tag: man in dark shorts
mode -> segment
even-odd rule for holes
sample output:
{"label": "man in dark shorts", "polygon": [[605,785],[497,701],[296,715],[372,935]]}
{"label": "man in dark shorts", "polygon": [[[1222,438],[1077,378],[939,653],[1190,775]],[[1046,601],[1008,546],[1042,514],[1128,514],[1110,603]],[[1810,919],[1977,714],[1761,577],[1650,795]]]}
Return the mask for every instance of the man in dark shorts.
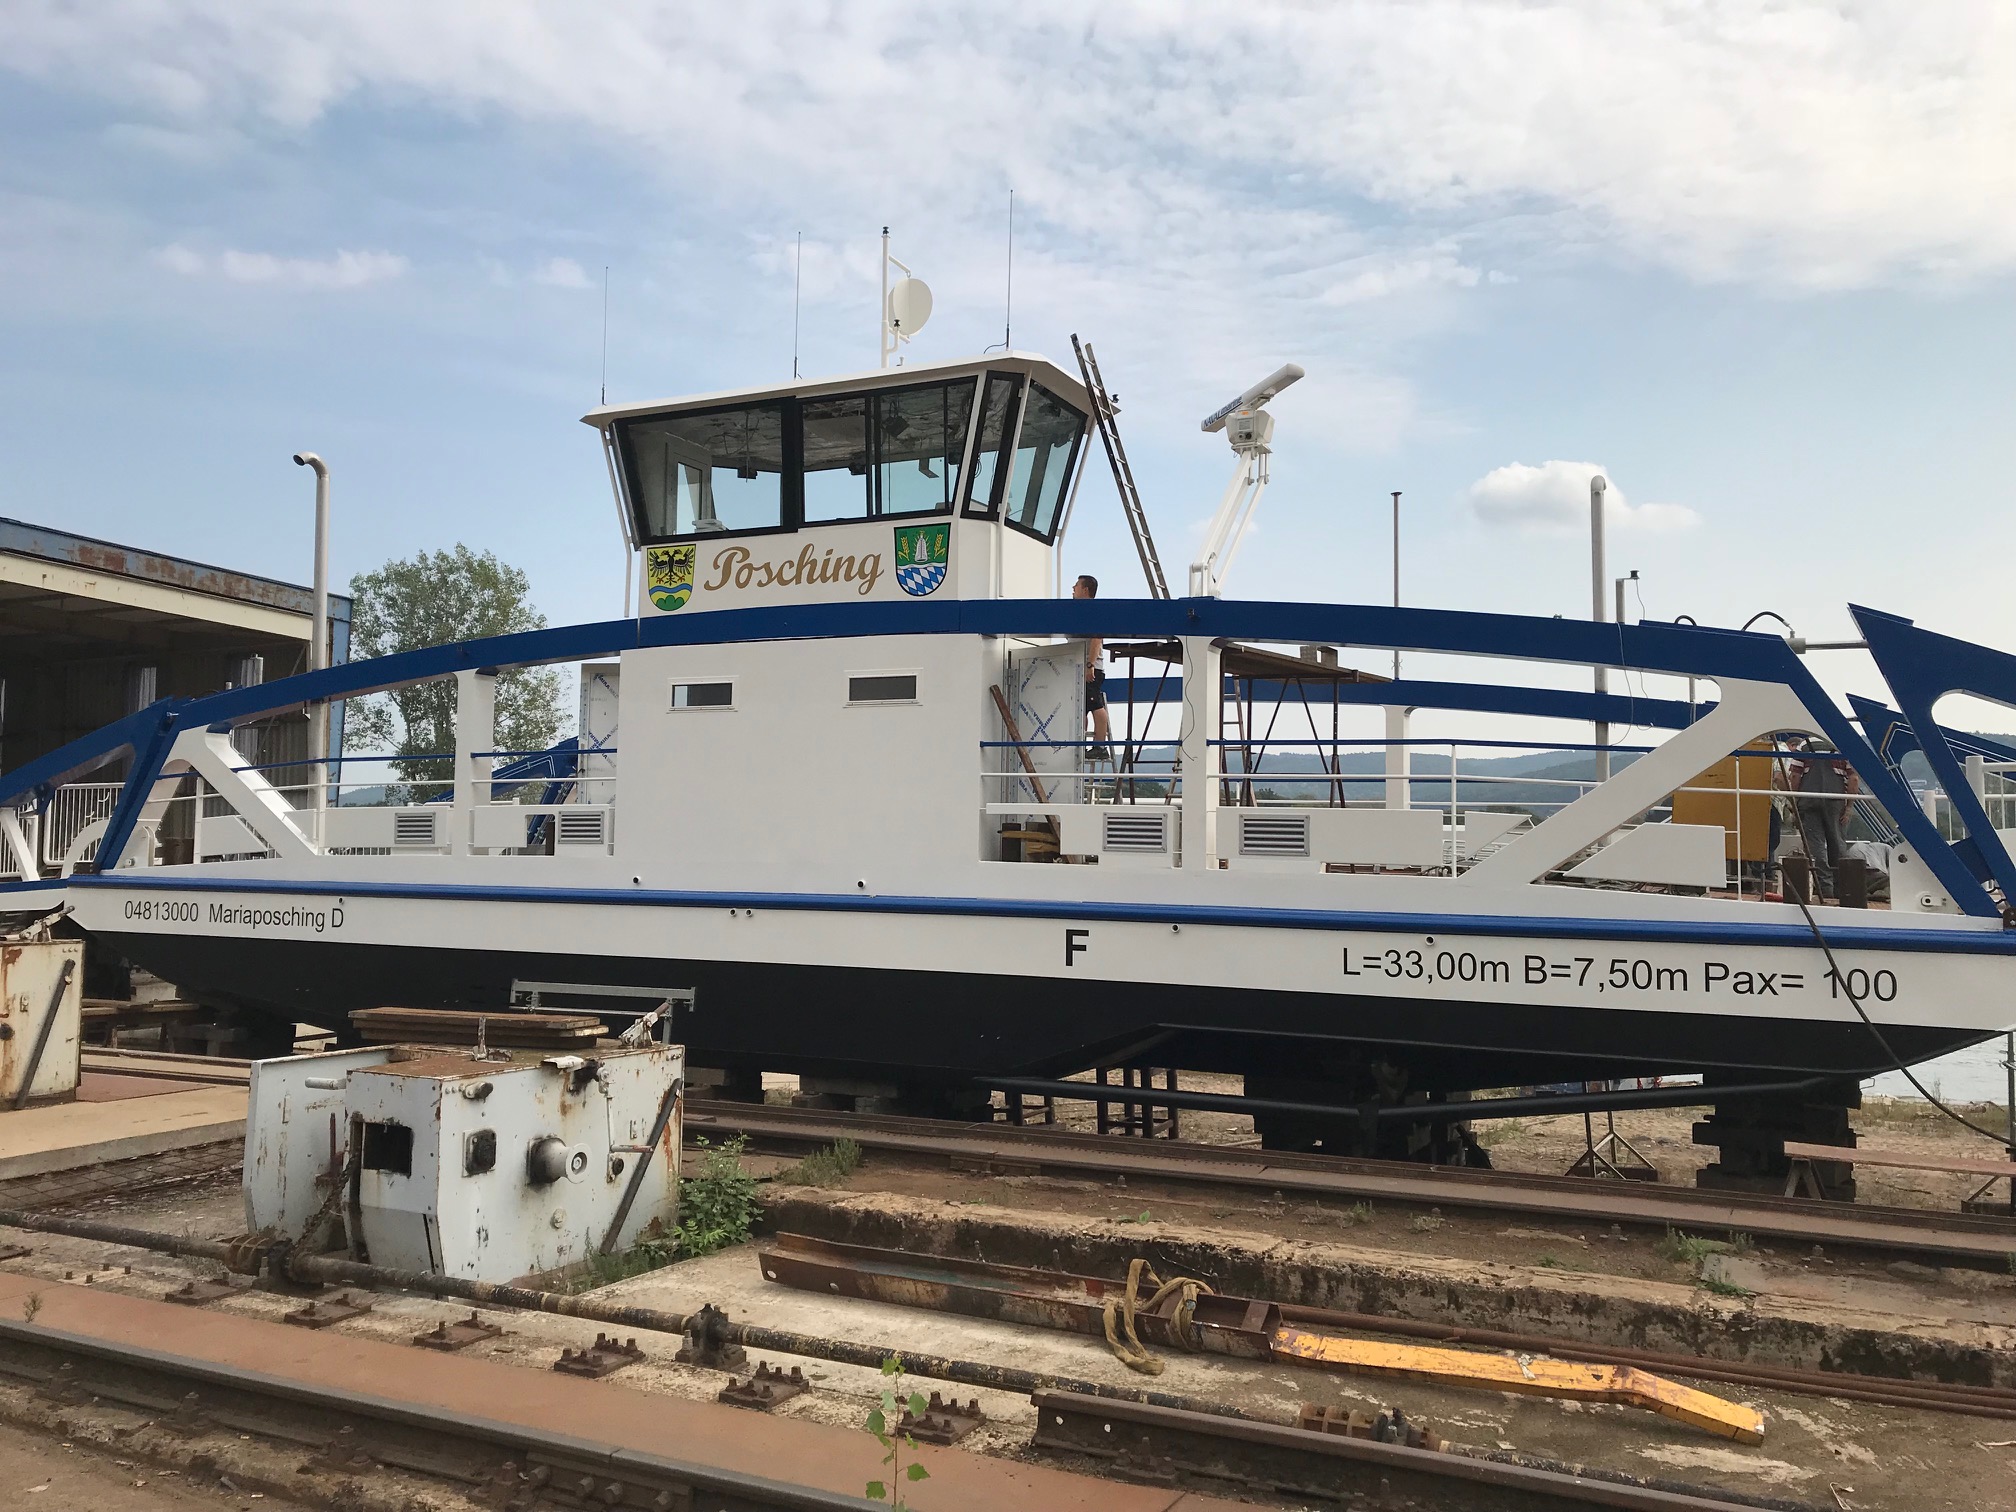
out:
{"label": "man in dark shorts", "polygon": [[[1103,638],[1095,636],[1087,640],[1085,680],[1086,706],[1091,721],[1094,744],[1087,751],[1088,759],[1096,762],[1110,760],[1110,719],[1104,687],[1106,674],[1100,664],[1103,654]],[[1079,576],[1071,593],[1074,599],[1095,599],[1098,589],[1097,579],[1089,574]]]}

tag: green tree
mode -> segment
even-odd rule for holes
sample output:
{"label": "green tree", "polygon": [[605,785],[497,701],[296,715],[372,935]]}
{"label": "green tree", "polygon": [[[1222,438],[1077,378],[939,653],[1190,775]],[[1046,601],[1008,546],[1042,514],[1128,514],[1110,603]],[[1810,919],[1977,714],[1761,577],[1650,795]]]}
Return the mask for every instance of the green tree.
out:
{"label": "green tree", "polygon": [[[470,639],[546,628],[546,619],[529,603],[529,578],[489,552],[475,553],[459,542],[452,551],[424,552],[353,577],[352,658],[364,659]],[[350,701],[343,740],[347,749],[411,758],[454,750],[455,680],[444,678]],[[559,674],[551,668],[520,668],[502,672],[497,685],[495,750],[532,751],[553,745],[561,726]],[[439,785],[449,772],[447,762],[405,759],[392,764],[407,781]]]}

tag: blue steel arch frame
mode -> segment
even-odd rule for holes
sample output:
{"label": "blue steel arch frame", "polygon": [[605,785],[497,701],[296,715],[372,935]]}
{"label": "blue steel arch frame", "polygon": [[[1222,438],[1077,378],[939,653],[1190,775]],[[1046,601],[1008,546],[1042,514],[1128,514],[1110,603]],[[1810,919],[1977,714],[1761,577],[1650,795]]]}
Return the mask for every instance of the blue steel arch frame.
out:
{"label": "blue steel arch frame", "polygon": [[[1187,598],[1168,600],[997,600],[809,605],[738,609],[599,622],[481,639],[351,663],[183,702],[165,701],[135,716],[0,778],[0,805],[46,791],[81,762],[100,762],[122,746],[135,752],[131,775],[99,848],[101,868],[115,864],[176,736],[192,726],[220,729],[321,701],[361,696],[461,671],[573,661],[650,647],[911,634],[1040,635],[1164,638],[1185,636],[1274,643],[1351,645],[1618,668],[1712,679],[1727,677],[1785,685],[1857,771],[1966,913],[1993,918],[1997,907],[1914,803],[1907,788],[1876,755],[1784,641],[1773,635],[1653,622],[1626,625],[1451,610]],[[1501,687],[1480,687],[1475,696],[1502,712],[1538,712],[1574,707],[1546,689],[1518,708]],[[1986,658],[2016,703],[2016,659],[1938,636],[1974,663]],[[2016,898],[2016,870],[1991,836],[2004,896]],[[1374,684],[1376,702],[1391,702],[1405,685]],[[1650,724],[1651,700],[1613,699],[1642,710],[1636,722]],[[1879,640],[1863,625],[1873,653]]]}
{"label": "blue steel arch frame", "polygon": [[2016,866],[1968,782],[1953,742],[1933,716],[1937,699],[1956,692],[1970,693],[2016,707],[2016,656],[1918,628],[1912,620],[1851,604],[1850,609],[1874,659],[1922,751],[1966,829],[1966,837],[1949,848],[1979,878],[1993,878],[2006,905],[2016,905]]}

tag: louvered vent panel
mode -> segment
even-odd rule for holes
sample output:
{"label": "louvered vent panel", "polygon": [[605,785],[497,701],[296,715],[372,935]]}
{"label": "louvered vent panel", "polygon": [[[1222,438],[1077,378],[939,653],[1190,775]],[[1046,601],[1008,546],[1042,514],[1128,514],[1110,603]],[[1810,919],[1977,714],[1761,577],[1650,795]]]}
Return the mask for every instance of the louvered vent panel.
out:
{"label": "louvered vent panel", "polygon": [[437,814],[433,812],[401,812],[394,815],[393,844],[397,847],[433,847],[437,845]]}
{"label": "louvered vent panel", "polygon": [[1259,857],[1307,857],[1310,853],[1308,815],[1269,815],[1241,814],[1240,819],[1240,855]]}
{"label": "louvered vent panel", "polygon": [[1109,813],[1103,816],[1103,849],[1108,852],[1133,852],[1158,853],[1167,851],[1167,828],[1169,815],[1165,812],[1148,813]]}
{"label": "louvered vent panel", "polygon": [[606,848],[608,812],[603,809],[595,808],[572,811],[562,810],[557,816],[556,844],[560,846],[585,846]]}

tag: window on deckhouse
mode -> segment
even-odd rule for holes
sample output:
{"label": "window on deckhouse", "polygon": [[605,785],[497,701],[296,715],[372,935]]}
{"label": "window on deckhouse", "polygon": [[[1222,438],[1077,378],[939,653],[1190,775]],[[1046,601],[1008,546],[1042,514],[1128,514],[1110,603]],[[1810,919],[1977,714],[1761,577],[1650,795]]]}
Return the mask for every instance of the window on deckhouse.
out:
{"label": "window on deckhouse", "polygon": [[619,431],[641,536],[649,541],[689,535],[782,528],[786,524],[787,480],[792,460],[786,441],[794,441],[784,403],[768,403],[705,412],[644,417],[619,423]]}
{"label": "window on deckhouse", "polygon": [[958,487],[976,383],[968,380],[803,402],[804,521],[815,524],[879,517],[935,514],[949,510]]}
{"label": "window on deckhouse", "polygon": [[1040,386],[1032,383],[1015,447],[1013,466],[1008,490],[1007,523],[1047,541],[1053,537],[1086,422],[1083,414]]}
{"label": "window on deckhouse", "polygon": [[991,373],[987,378],[969,480],[970,490],[965,506],[966,515],[992,518],[998,509],[1004,476],[1003,457],[1013,438],[1020,392],[1024,381],[1019,374]]}

